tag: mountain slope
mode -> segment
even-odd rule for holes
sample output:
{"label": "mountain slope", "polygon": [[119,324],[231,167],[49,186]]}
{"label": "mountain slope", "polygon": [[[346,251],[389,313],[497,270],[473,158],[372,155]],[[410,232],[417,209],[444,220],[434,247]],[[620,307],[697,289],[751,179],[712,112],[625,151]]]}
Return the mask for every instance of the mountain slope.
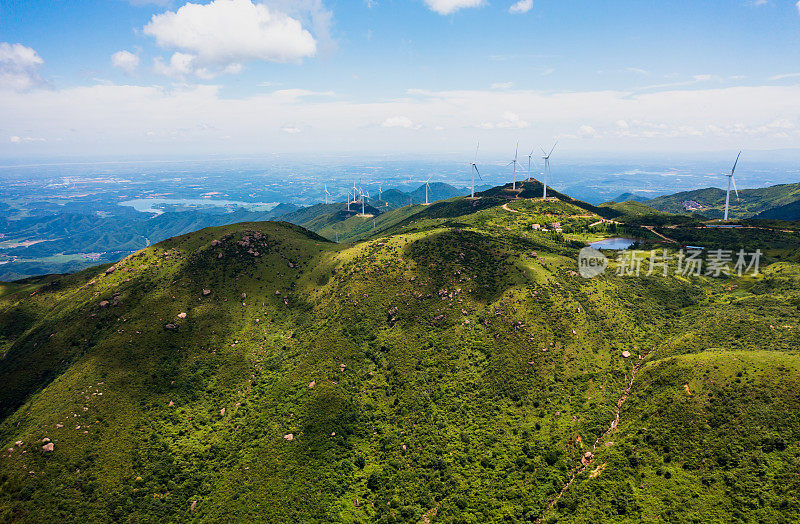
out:
{"label": "mountain slope", "polygon": [[[37,522],[53,519],[100,521],[218,520],[288,522],[471,522],[559,520],[683,520],[738,511],[742,520],[797,518],[798,412],[797,312],[800,266],[785,261],[768,266],[763,277],[618,277],[613,272],[587,281],[576,274],[579,242],[551,232],[533,231],[530,224],[555,221],[579,230],[599,217],[569,202],[506,199],[503,189],[474,201],[460,199],[422,207],[376,237],[352,244],[336,244],[288,223],[258,222],[212,228],[166,240],[112,266],[14,284],[0,298],[0,445],[0,521]],[[549,510],[549,505],[577,471],[576,479]],[[628,400],[623,400],[635,365],[638,370]],[[42,451],[45,437],[54,445],[52,452]],[[620,426],[611,426],[621,403]]]}

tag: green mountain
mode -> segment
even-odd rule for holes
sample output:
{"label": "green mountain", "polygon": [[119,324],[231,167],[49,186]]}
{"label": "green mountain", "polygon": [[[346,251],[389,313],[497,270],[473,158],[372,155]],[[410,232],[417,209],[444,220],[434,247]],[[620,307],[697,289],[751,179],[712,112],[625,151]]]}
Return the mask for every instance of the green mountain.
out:
{"label": "green mountain", "polygon": [[800,220],[800,199],[788,204],[771,208],[761,212],[753,217],[757,219],[780,220],[789,221],[796,221]]}
{"label": "green mountain", "polygon": [[650,198],[630,192],[626,192],[618,196],[610,201],[612,203],[635,202],[644,202],[651,199]]}
{"label": "green mountain", "polygon": [[533,200],[537,182],[528,182],[516,193],[505,187],[488,190],[477,200],[458,198],[428,206],[410,206],[375,233],[352,243],[336,244],[301,227],[282,222],[253,222],[209,228],[161,241],[118,262],[70,275],[41,277],[0,287],[0,522],[84,521],[447,522],[561,522],[728,521],[791,522],[800,518],[800,369],[799,346],[800,264],[783,256],[798,245],[778,242],[756,276],[617,276],[614,256],[605,275],[587,280],[578,275],[577,251],[607,223],[602,215],[620,213],[571,200]]}
{"label": "green mountain", "polygon": [[[755,189],[744,189],[739,192],[739,200],[732,191],[730,207],[730,217],[734,219],[750,218],[774,208],[795,204],[800,201],[800,183],[796,184],[784,184]],[[698,213],[712,219],[723,218],[726,191],[716,188],[707,188],[662,196],[646,201],[646,205],[665,212],[680,214],[688,212]],[[784,217],[797,216],[793,213],[779,215],[781,219],[792,220]],[[769,218],[780,218],[776,216]]]}

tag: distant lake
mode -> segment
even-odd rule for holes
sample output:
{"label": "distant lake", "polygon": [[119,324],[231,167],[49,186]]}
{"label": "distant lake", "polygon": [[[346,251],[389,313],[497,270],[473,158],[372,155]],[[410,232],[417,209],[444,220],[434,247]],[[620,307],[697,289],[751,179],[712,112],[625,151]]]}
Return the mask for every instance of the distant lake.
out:
{"label": "distant lake", "polygon": [[189,207],[204,208],[215,207],[244,208],[253,211],[269,211],[278,205],[278,202],[266,203],[259,203],[214,199],[176,199],[154,198],[148,198],[144,199],[137,199],[120,202],[119,205],[132,207],[140,212],[161,214],[165,211],[154,207],[159,204],[178,205]]}
{"label": "distant lake", "polygon": [[637,239],[620,237],[615,237],[589,243],[590,247],[600,250],[625,250],[631,247],[636,241]]}

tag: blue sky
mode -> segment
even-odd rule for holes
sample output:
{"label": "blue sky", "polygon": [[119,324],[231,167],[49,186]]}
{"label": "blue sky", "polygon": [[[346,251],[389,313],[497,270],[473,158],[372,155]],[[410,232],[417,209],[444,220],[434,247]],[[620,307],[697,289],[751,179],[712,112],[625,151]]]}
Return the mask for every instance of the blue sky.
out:
{"label": "blue sky", "polygon": [[513,0],[271,0],[221,0],[196,2],[102,0],[92,1],[0,1],[0,156],[266,153],[314,151],[427,153],[468,151],[479,138],[489,152],[505,150],[509,142],[544,144],[558,137],[567,150],[635,152],[685,150],[775,149],[795,147],[800,137],[800,5],[792,1],[750,0],[687,2]]}

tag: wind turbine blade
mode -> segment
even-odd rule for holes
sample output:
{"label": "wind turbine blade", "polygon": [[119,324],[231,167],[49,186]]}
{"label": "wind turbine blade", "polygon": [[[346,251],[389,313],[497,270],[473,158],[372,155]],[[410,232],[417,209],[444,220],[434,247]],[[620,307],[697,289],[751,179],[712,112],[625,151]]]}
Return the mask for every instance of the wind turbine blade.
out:
{"label": "wind turbine blade", "polygon": [[478,162],[477,161],[478,152],[480,144],[478,140],[476,148],[475,157],[474,163]]}
{"label": "wind turbine blade", "polygon": [[432,175],[426,180],[426,184],[431,180],[432,176]]}
{"label": "wind turbine blade", "polygon": [[739,159],[741,155],[741,150],[737,156],[735,163],[731,171],[731,175],[733,175],[737,166],[738,162]]}
{"label": "wind turbine blade", "polygon": [[547,156],[547,152],[541,147],[540,148],[541,150],[544,155]]}
{"label": "wind turbine blade", "polygon": [[550,152],[550,153],[547,154],[548,158],[550,156],[556,147],[558,143],[558,141],[557,139],[553,146]]}
{"label": "wind turbine blade", "polygon": [[478,174],[479,179],[482,180],[482,178],[478,169],[476,165],[473,164],[473,166],[475,170],[476,174]]}
{"label": "wind turbine blade", "polygon": [[737,199],[737,201],[740,200],[738,192],[738,190],[736,187],[735,180],[733,176],[731,174],[731,180],[733,184]]}
{"label": "wind turbine blade", "polygon": [[519,142],[517,142],[515,150],[515,161],[517,160],[518,156],[518,150]]}

